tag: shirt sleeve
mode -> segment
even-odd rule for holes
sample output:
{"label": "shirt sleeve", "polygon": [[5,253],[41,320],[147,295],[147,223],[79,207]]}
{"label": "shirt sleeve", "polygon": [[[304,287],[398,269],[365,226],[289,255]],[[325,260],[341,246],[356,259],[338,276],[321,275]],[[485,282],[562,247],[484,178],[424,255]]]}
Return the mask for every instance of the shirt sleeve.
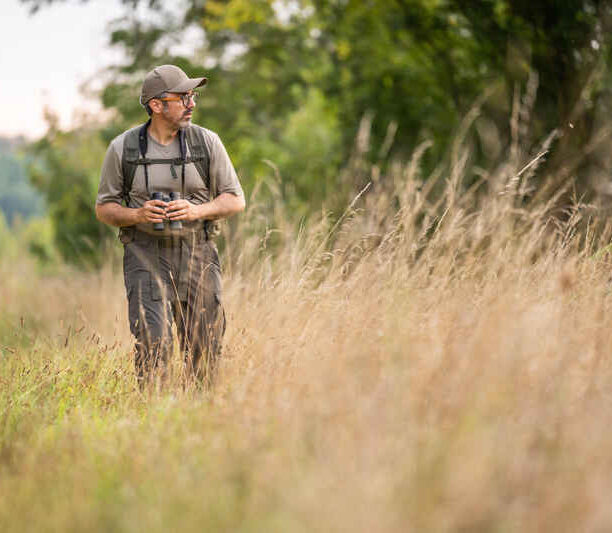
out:
{"label": "shirt sleeve", "polygon": [[115,142],[112,142],[107,151],[103,162],[96,204],[101,204],[113,202],[121,204],[123,199],[123,178],[120,159]]}
{"label": "shirt sleeve", "polygon": [[217,134],[212,134],[212,147],[210,157],[210,175],[216,179],[217,190],[217,194],[230,193],[236,196],[245,196],[232,163],[222,142]]}

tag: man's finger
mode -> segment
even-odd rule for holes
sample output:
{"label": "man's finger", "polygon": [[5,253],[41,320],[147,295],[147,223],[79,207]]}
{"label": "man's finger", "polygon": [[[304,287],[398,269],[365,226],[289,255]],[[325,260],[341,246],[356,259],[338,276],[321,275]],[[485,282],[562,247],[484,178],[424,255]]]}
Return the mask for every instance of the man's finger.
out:
{"label": "man's finger", "polygon": [[145,211],[147,215],[148,216],[152,215],[163,216],[166,212],[161,208],[156,207],[152,206],[145,206]]}
{"label": "man's finger", "polygon": [[168,204],[168,211],[175,211],[186,208],[185,201],[183,200],[178,200],[180,201],[175,201]]}

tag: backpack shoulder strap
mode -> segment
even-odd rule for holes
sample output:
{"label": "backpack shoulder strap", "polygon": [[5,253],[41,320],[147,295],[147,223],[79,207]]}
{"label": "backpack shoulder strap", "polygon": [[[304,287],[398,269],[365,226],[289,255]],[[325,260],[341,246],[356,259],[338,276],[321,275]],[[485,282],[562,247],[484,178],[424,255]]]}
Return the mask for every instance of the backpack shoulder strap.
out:
{"label": "backpack shoulder strap", "polygon": [[147,123],[138,128],[128,131],[124,138],[121,164],[123,177],[123,198],[127,207],[129,204],[129,195],[132,188],[135,173],[139,163],[139,157],[144,148],[143,159],[146,154],[146,130],[149,123]]}
{"label": "backpack shoulder strap", "polygon": [[[210,154],[206,144],[203,130],[195,125],[190,125],[186,131],[186,139],[190,152],[190,158],[196,167],[206,186],[209,192],[209,197],[212,201],[218,194],[216,177],[210,173]],[[219,221],[205,220],[203,224],[204,230],[208,239],[212,239],[220,233],[219,225]]]}
{"label": "backpack shoulder strap", "polygon": [[[147,144],[147,129],[149,121],[141,126],[128,131],[124,139],[121,165],[123,177],[123,197],[127,207],[129,203],[129,195],[131,191],[135,174],[139,164],[143,165],[161,163],[178,163],[180,160],[159,160],[146,158]],[[184,161],[193,163],[209,191],[211,199],[217,196],[216,179],[210,175],[209,169],[210,163],[210,157],[203,131],[195,125],[190,125],[185,131],[185,139],[190,152],[190,157],[184,159]],[[182,157],[185,157],[182,146]]]}
{"label": "backpack shoulder strap", "polygon": [[190,159],[194,164],[206,186],[209,191],[211,199],[215,198],[217,194],[216,179],[210,175],[209,166],[210,168],[210,156],[208,148],[205,141],[204,133],[201,128],[191,124],[186,130],[186,139],[190,154]]}

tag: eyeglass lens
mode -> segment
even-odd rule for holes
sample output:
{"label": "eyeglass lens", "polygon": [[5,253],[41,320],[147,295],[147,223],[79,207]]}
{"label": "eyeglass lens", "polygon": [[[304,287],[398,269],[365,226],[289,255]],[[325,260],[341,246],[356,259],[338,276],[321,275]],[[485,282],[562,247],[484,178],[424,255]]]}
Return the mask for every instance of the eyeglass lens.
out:
{"label": "eyeglass lens", "polygon": [[192,93],[186,93],[181,95],[182,103],[186,106],[188,106],[191,100],[192,102],[192,99],[194,103],[196,102],[198,97],[198,93],[194,92]]}

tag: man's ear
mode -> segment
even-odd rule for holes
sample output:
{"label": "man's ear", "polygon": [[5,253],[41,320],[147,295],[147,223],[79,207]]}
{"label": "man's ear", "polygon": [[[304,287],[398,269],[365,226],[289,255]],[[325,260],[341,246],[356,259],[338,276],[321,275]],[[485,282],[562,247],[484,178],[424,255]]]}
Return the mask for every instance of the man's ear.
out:
{"label": "man's ear", "polygon": [[160,100],[154,99],[153,99],[148,102],[149,106],[153,112],[154,113],[161,113],[161,112],[163,108],[163,104]]}

